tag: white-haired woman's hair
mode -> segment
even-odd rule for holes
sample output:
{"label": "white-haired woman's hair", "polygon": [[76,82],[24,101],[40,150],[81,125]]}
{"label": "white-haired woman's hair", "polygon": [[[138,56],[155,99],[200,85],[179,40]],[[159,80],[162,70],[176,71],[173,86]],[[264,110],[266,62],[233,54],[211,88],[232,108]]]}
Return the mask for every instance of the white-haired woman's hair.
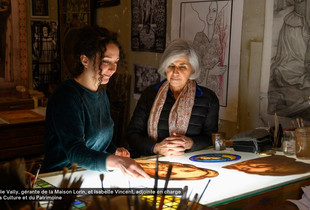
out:
{"label": "white-haired woman's hair", "polygon": [[177,39],[173,41],[166,47],[166,48],[160,60],[160,64],[158,69],[158,73],[164,77],[166,78],[166,71],[169,65],[182,56],[188,56],[189,62],[192,68],[193,72],[190,76],[189,79],[194,80],[198,78],[200,74],[200,63],[199,56],[195,50],[193,45],[190,41],[182,39]]}

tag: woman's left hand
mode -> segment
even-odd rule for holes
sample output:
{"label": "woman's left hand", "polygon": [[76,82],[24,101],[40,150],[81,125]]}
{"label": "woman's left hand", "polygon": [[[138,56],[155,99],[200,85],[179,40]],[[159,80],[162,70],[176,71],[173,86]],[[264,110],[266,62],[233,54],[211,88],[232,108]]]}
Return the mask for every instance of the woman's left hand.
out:
{"label": "woman's left hand", "polygon": [[130,154],[128,150],[122,147],[120,147],[116,149],[115,154],[117,156],[126,157],[130,157]]}
{"label": "woman's left hand", "polygon": [[30,187],[35,183],[36,179],[35,175],[34,175],[31,173],[27,171],[25,171],[25,173],[27,181],[27,183],[29,179],[29,184],[32,185],[28,187]]}

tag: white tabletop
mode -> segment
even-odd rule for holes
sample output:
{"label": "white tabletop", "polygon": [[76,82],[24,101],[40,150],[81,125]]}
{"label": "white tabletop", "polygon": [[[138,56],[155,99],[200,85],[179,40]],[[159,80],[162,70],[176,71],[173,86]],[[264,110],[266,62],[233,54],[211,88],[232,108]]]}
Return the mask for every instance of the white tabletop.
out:
{"label": "white tabletop", "polygon": [[[200,196],[210,178],[211,181],[203,196],[200,201],[201,204],[214,204],[250,195],[279,186],[282,186],[290,182],[305,179],[310,179],[310,173],[301,174],[297,175],[277,176],[256,175],[230,169],[222,168],[224,166],[251,159],[261,157],[257,154],[244,152],[235,152],[232,148],[228,148],[223,151],[215,151],[212,149],[203,150],[185,154],[181,156],[169,157],[162,157],[158,160],[164,161],[177,162],[194,165],[198,167],[210,169],[218,171],[219,175],[216,177],[190,181],[169,181],[168,188],[183,188],[186,184],[188,187],[192,197],[196,192]],[[107,188],[111,187],[128,188],[144,188],[142,187],[151,188],[154,186],[154,179],[147,180],[145,179],[135,179],[126,177],[119,171],[112,171],[114,172],[105,173],[104,180],[104,187]],[[242,157],[238,160],[234,161],[209,163],[203,162],[192,162],[189,158],[194,155],[205,154],[207,153],[223,153],[236,154]],[[74,173],[74,177],[78,177],[82,176],[84,180],[81,188],[101,188],[101,183],[99,177],[99,172],[84,170],[86,171],[79,171]],[[62,175],[41,174],[39,177],[57,187],[62,179]],[[159,180],[158,188],[163,188],[165,180]],[[282,151],[276,154],[283,155]],[[310,163],[310,160],[302,162]]]}

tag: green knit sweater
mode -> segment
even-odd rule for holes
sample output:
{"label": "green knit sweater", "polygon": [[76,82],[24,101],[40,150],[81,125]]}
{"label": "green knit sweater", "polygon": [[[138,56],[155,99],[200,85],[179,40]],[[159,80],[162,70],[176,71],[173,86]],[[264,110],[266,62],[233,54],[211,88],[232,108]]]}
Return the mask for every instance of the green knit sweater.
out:
{"label": "green knit sweater", "polygon": [[110,153],[114,153],[116,148],[111,142],[113,134],[113,128],[114,124],[110,114],[110,107],[108,98],[104,89],[97,92],[93,92],[85,88],[74,80],[70,79],[65,81],[57,87],[49,99],[46,112],[45,147],[44,167],[45,171],[50,171],[61,170],[65,167],[70,168],[73,163],[86,169],[98,171],[106,171],[106,160]]}

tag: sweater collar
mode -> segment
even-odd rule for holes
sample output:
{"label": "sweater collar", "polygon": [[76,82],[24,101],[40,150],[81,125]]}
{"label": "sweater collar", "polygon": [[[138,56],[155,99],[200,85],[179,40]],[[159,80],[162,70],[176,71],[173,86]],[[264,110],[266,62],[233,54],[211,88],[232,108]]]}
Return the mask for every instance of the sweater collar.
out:
{"label": "sweater collar", "polygon": [[96,92],[94,92],[86,88],[73,79],[68,79],[69,83],[70,81],[72,85],[73,83],[73,85],[82,89],[84,93],[85,94],[89,95],[91,97],[95,98],[99,98],[103,93],[104,89],[100,87]]}
{"label": "sweater collar", "polygon": [[[203,92],[199,85],[196,83],[196,91],[195,96],[197,97],[201,97],[203,94]],[[164,80],[154,86],[154,88],[157,92],[161,86],[167,79],[164,79]],[[169,88],[168,93],[171,94],[172,94],[171,90]]]}

